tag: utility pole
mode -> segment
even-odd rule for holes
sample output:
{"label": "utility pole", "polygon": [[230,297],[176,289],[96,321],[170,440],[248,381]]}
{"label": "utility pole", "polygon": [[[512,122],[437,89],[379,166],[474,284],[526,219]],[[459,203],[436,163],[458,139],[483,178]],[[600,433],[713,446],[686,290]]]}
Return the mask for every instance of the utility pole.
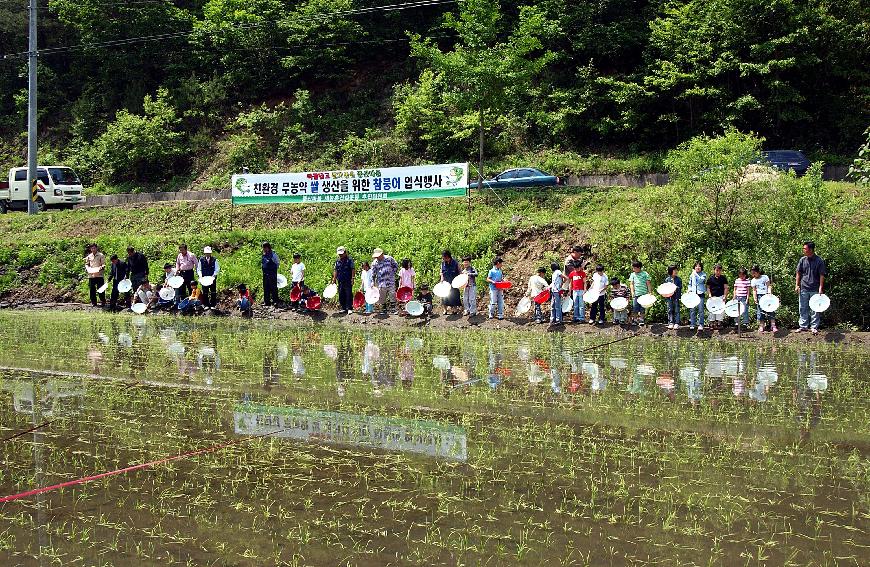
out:
{"label": "utility pole", "polygon": [[36,0],[29,0],[29,35],[28,58],[28,149],[27,153],[28,163],[28,185],[30,192],[27,209],[29,214],[36,214],[37,150],[37,7]]}

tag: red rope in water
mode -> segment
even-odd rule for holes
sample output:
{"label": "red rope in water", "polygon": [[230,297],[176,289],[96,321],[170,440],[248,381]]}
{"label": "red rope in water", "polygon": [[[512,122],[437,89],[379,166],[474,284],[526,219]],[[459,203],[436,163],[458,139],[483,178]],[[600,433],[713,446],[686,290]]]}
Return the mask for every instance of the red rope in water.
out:
{"label": "red rope in water", "polygon": [[254,439],[274,434],[274,432],[235,440],[225,443],[218,444],[205,448],[132,466],[127,467],[49,486],[39,488],[0,498],[0,503],[8,502],[37,495],[67,487],[78,485],[104,478],[137,470],[160,465],[173,461],[212,452]]}

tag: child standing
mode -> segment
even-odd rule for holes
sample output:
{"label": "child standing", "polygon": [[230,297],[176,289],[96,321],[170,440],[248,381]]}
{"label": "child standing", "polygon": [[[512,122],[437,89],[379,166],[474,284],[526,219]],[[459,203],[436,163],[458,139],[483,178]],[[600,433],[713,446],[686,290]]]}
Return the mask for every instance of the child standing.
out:
{"label": "child standing", "polygon": [[[415,287],[415,272],[410,259],[405,257],[401,262],[401,267],[399,271],[399,288],[406,287],[412,290],[412,294]],[[400,313],[404,314],[403,309]]]}
{"label": "child standing", "polygon": [[[714,265],[714,275],[709,278],[707,283],[708,291],[708,297],[712,298],[716,297],[720,298],[724,301],[727,295],[728,288],[727,279],[722,273],[723,269],[721,264]],[[720,329],[724,318],[724,312],[716,314],[710,313],[710,320],[712,328]]]}
{"label": "child standing", "polygon": [[399,272],[399,287],[407,287],[411,289],[415,289],[415,272],[410,259],[405,257],[401,262],[401,268]]}
{"label": "child standing", "polygon": [[743,306],[741,307],[742,313],[738,316],[742,321],[744,326],[748,325],[749,320],[748,315],[748,299],[750,286],[751,282],[748,278],[748,274],[746,268],[740,268],[738,274],[738,278],[735,280],[733,294],[733,299],[735,299]]}
{"label": "child standing", "polygon": [[697,321],[698,331],[704,331],[704,302],[706,291],[707,274],[703,270],[703,264],[700,262],[696,262],[690,277],[688,288],[688,292],[697,294],[700,301],[698,306],[689,310],[690,322],[690,329],[694,331]]}
{"label": "child standing", "polygon": [[597,319],[598,324],[605,324],[605,316],[607,289],[609,282],[608,277],[604,271],[604,267],[598,264],[595,269],[590,288],[598,292],[600,297],[592,304],[592,308],[590,320],[590,324],[594,323]]}
{"label": "child standing", "polygon": [[668,327],[675,330],[679,328],[680,320],[680,298],[682,294],[682,281],[678,274],[678,267],[672,264],[668,268],[665,282],[673,283],[676,287],[676,291],[671,297],[667,298]]}
{"label": "child standing", "polygon": [[[547,270],[543,267],[539,267],[536,275],[531,276],[528,282],[527,295],[532,300],[544,290],[549,285],[544,276]],[[534,308],[534,321],[537,323],[542,323],[543,319],[541,305],[533,300]]]}
{"label": "child standing", "polygon": [[293,254],[293,262],[291,266],[291,285],[303,288],[304,284],[305,264],[301,260],[301,254],[297,252]]}
{"label": "child standing", "polygon": [[472,317],[477,315],[477,301],[476,280],[477,274],[476,270],[471,264],[471,256],[462,257],[462,272],[468,276],[468,282],[464,290],[462,299],[464,308],[464,314]]}
{"label": "child standing", "polygon": [[[363,261],[361,264],[361,272],[362,292],[367,295],[369,290],[373,288],[373,275],[369,261]],[[374,310],[374,305],[369,303],[366,299],[365,308],[365,314],[371,314]]]}
{"label": "child standing", "polygon": [[642,270],[642,263],[636,260],[632,264],[633,273],[629,276],[629,284],[632,295],[632,310],[635,321],[640,326],[644,326],[645,309],[638,303],[637,298],[642,295],[648,294],[650,288],[653,284],[651,278],[647,272]]}
{"label": "child standing", "polygon": [[551,307],[550,326],[556,326],[562,324],[561,294],[564,281],[564,276],[559,264],[555,262],[551,264],[552,274],[552,279],[550,287]]}
{"label": "child standing", "polygon": [[769,312],[763,311],[759,303],[759,299],[767,294],[772,293],[772,283],[767,275],[763,273],[758,265],[754,265],[751,269],[752,278],[750,282],[750,286],[753,292],[754,299],[757,307],[758,332],[763,333],[766,325],[766,321],[770,321],[771,332],[775,333],[778,331],[774,312]]}
{"label": "child standing", "polygon": [[499,320],[504,320],[504,291],[496,287],[496,283],[503,281],[503,276],[502,267],[503,261],[501,257],[496,257],[493,262],[493,266],[488,273],[486,280],[489,284],[490,297],[489,312],[489,320],[497,315]]}
{"label": "child standing", "polygon": [[583,270],[579,261],[571,263],[572,269],[568,276],[570,283],[570,287],[572,295],[573,307],[572,324],[583,323],[585,320],[585,303],[583,299],[583,295],[586,289],[586,272]]}
{"label": "child standing", "polygon": [[[611,288],[611,294],[612,298],[617,298],[619,297],[631,300],[629,288],[621,283],[619,279],[616,277],[610,280]],[[617,324],[626,324],[629,308],[618,311],[614,310],[613,315],[613,322]]]}

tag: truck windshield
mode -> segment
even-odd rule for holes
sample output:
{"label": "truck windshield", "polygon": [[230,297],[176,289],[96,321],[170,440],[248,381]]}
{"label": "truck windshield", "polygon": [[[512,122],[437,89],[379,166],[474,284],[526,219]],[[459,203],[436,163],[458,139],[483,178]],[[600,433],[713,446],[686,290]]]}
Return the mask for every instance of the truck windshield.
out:
{"label": "truck windshield", "polygon": [[50,175],[56,185],[76,185],[80,184],[78,177],[72,169],[63,167],[64,168],[49,168]]}

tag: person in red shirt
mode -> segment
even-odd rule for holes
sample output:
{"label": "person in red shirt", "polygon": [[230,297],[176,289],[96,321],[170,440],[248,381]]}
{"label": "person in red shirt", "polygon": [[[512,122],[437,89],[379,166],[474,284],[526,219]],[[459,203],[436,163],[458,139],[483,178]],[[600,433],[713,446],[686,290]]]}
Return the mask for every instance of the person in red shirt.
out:
{"label": "person in red shirt", "polygon": [[253,302],[249,291],[246,284],[241,284],[237,287],[239,295],[237,305],[242,315],[249,317],[252,315]]}
{"label": "person in red shirt", "polygon": [[570,282],[573,304],[573,315],[572,322],[573,324],[585,322],[585,304],[583,299],[583,295],[586,289],[586,273],[581,266],[579,262],[575,262],[571,271],[568,276]]}

